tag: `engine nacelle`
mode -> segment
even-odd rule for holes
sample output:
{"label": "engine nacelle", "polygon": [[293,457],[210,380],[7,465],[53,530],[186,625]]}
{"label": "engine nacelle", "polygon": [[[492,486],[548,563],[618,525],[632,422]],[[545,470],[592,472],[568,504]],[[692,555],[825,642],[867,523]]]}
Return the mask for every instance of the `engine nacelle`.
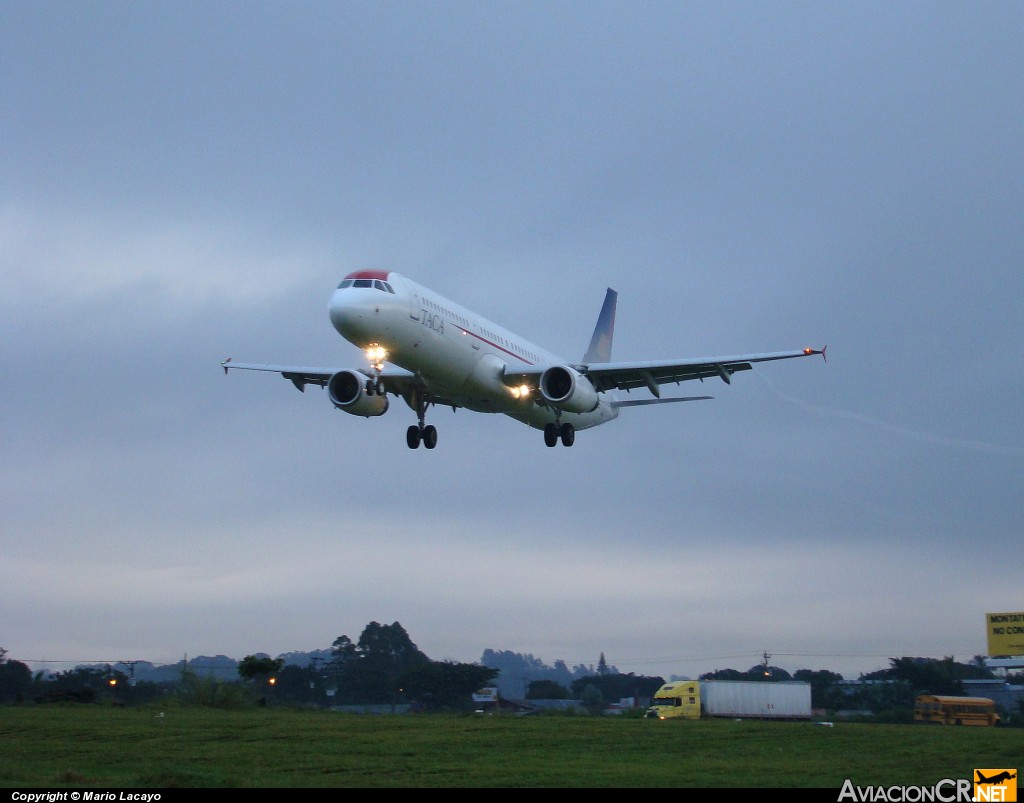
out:
{"label": "engine nacelle", "polygon": [[371,417],[383,415],[388,410],[388,401],[387,396],[367,393],[366,385],[369,380],[360,373],[345,370],[334,374],[330,379],[327,386],[330,399],[335,407],[353,415]]}
{"label": "engine nacelle", "polygon": [[598,393],[589,380],[574,369],[567,366],[553,366],[543,372],[540,379],[539,390],[546,402],[567,412],[584,413],[594,410],[599,404]]}

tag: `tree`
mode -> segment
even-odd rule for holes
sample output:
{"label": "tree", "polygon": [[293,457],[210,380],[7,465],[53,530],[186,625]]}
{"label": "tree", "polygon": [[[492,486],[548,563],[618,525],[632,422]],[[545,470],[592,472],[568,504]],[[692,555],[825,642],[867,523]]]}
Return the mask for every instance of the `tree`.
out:
{"label": "tree", "polygon": [[264,655],[249,655],[244,657],[237,667],[237,671],[240,677],[250,682],[255,692],[259,697],[259,705],[266,705],[267,701],[265,692],[276,685],[277,679],[274,675],[281,670],[284,665],[284,659],[274,659]]}
{"label": "tree", "polygon": [[843,680],[842,675],[826,670],[815,671],[802,669],[794,672],[794,679],[799,681],[808,682],[811,687],[812,706],[816,708],[836,709],[843,707],[842,691],[838,684]]}
{"label": "tree", "polygon": [[32,674],[28,665],[18,661],[5,660],[6,650],[0,649],[0,702],[19,702],[26,699],[30,696],[32,688]]}
{"label": "tree", "polygon": [[916,695],[924,693],[959,696],[964,694],[963,679],[990,679],[993,673],[985,667],[955,662],[952,657],[939,659],[903,656],[899,658],[890,658],[890,668],[861,676],[862,683],[856,690],[844,690],[844,697],[850,706],[868,709],[877,712],[883,711],[901,713],[909,719]]}
{"label": "tree", "polygon": [[114,690],[127,684],[128,678],[125,674],[107,666],[79,666],[74,669],[52,675],[42,686],[35,698],[37,702],[96,702],[104,696],[112,694]]}
{"label": "tree", "polygon": [[584,708],[592,714],[601,714],[607,706],[604,701],[604,696],[599,688],[592,683],[588,683],[584,687],[580,694],[580,700],[583,704]]}
{"label": "tree", "polygon": [[549,699],[550,700],[562,700],[570,698],[570,693],[568,688],[561,684],[551,680],[538,680],[536,681],[531,681],[528,685],[526,696],[527,700]]}
{"label": "tree", "polygon": [[553,666],[549,666],[531,654],[522,654],[509,651],[497,651],[485,649],[479,664],[500,670],[500,674],[493,683],[507,697],[512,698],[521,697],[531,681],[547,680],[567,686],[575,679],[595,674],[593,670],[580,667],[570,670],[564,660],[556,660]]}
{"label": "tree", "polygon": [[237,672],[241,678],[252,681],[263,679],[268,679],[277,672],[281,670],[284,665],[284,659],[273,659],[268,656],[249,655],[244,657],[238,666]]}
{"label": "tree", "polygon": [[903,718],[908,721],[912,713],[916,691],[908,681],[887,678],[871,680],[862,675],[860,683],[851,688],[844,687],[835,689],[842,692],[841,703],[834,707],[870,711],[876,713],[887,712]]}
{"label": "tree", "polygon": [[735,669],[728,668],[721,669],[699,675],[699,680],[748,680],[749,678],[743,673]]}
{"label": "tree", "polygon": [[597,670],[597,675],[603,675],[608,674],[609,671],[605,656],[603,652],[601,652],[599,659]]}
{"label": "tree", "polygon": [[790,674],[785,670],[767,663],[763,663],[754,666],[744,672],[733,669],[722,669],[700,675],[699,680],[712,680],[767,681],[787,681],[791,679]]}
{"label": "tree", "polygon": [[397,621],[390,625],[381,625],[376,622],[369,623],[360,636],[358,646],[359,653],[363,659],[379,667],[399,671],[419,665],[428,660],[412,641],[403,627]]}
{"label": "tree", "polygon": [[[496,651],[487,648],[483,653],[480,664],[498,669],[501,673],[494,683],[504,695],[511,698],[521,697],[531,681],[548,680],[568,686],[575,680],[591,677],[596,674],[594,666],[580,664],[569,668],[563,659],[556,660],[553,665],[549,666],[531,654],[522,654],[509,651]],[[615,666],[605,664],[607,674],[618,674],[619,670]]]}
{"label": "tree", "polygon": [[600,689],[595,685],[591,683],[587,683],[582,690],[580,697],[583,704],[591,714],[599,714],[603,712],[606,706],[605,699]]}
{"label": "tree", "polygon": [[986,667],[955,662],[951,656],[940,659],[912,657],[890,658],[890,668],[866,675],[866,679],[883,679],[904,681],[918,693],[926,693],[955,696],[964,694],[963,680],[972,679],[991,679],[995,675]]}
{"label": "tree", "polygon": [[391,626],[372,622],[365,627],[357,642],[353,642],[347,635],[338,636],[332,647],[332,660],[326,670],[337,685],[337,701],[351,703],[396,703],[400,695],[400,678],[404,674],[431,662],[417,647],[397,620]]}
{"label": "tree", "polygon": [[311,666],[285,665],[275,674],[274,695],[276,699],[296,703],[314,703],[322,698],[322,682],[318,684],[318,674]]}
{"label": "tree", "polygon": [[637,676],[633,674],[613,673],[615,674],[595,675],[574,681],[571,686],[572,692],[577,699],[583,699],[583,692],[589,687],[595,687],[601,692],[603,699],[613,701],[631,697],[640,699],[652,697],[655,693],[665,682],[662,677]]}
{"label": "tree", "polygon": [[414,700],[430,710],[471,711],[473,704],[472,694],[487,685],[498,674],[497,670],[479,665],[445,661],[429,661],[404,672],[399,679],[401,694],[407,699]]}

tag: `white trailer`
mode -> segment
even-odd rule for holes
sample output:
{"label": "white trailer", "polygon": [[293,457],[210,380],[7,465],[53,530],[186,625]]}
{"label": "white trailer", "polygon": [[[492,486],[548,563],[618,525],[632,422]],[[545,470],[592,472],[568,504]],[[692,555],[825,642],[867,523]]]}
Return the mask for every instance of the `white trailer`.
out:
{"label": "white trailer", "polygon": [[662,719],[680,717],[694,719],[702,717],[719,717],[781,719],[808,719],[812,717],[810,683],[796,681],[751,681],[708,680],[704,681],[672,681],[657,691],[646,716]]}
{"label": "white trailer", "polygon": [[776,682],[709,680],[700,683],[702,715],[718,717],[747,717],[773,719],[810,719],[812,715],[811,704],[811,688],[809,683],[780,681]]}

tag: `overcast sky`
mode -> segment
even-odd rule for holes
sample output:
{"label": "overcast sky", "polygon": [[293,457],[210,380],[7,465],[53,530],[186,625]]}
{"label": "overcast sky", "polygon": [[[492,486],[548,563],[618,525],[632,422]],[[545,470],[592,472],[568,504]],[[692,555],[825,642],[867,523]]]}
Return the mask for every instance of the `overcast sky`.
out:
{"label": "overcast sky", "polygon": [[[373,622],[399,622],[430,658],[477,662],[486,648],[534,654],[541,661],[596,664],[601,653],[621,671],[669,677],[770,662],[786,669],[829,669],[854,678],[905,654],[967,660],[986,651],[985,612],[1024,610],[1021,557],[1024,516],[1024,6],[1014,2],[203,2],[11,2],[0,4],[0,509],[0,645],[19,661],[178,660],[184,656],[316,650]],[[619,291],[614,360],[695,357],[828,346],[828,357],[762,365],[733,379],[671,388],[682,396],[708,392],[714,401],[624,410],[618,421],[578,434],[574,448],[546,449],[541,433],[505,417],[433,409],[438,449],[409,451],[403,433],[416,417],[401,401],[371,421],[336,412],[318,387],[301,394],[280,376],[221,372],[220,360],[362,367],[363,356],[330,327],[326,302],[342,276],[366,266],[398,271],[573,361],[583,356],[607,286]]]}

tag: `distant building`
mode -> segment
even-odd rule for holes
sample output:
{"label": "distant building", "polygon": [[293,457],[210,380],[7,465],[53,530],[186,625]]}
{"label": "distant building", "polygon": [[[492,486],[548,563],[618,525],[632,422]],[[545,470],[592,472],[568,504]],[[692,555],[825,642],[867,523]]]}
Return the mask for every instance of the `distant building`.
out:
{"label": "distant building", "polygon": [[993,700],[997,707],[1009,711],[1017,711],[1021,702],[1024,698],[1024,685],[1012,685],[1000,679],[992,680],[964,680],[963,684],[966,696],[987,698]]}

